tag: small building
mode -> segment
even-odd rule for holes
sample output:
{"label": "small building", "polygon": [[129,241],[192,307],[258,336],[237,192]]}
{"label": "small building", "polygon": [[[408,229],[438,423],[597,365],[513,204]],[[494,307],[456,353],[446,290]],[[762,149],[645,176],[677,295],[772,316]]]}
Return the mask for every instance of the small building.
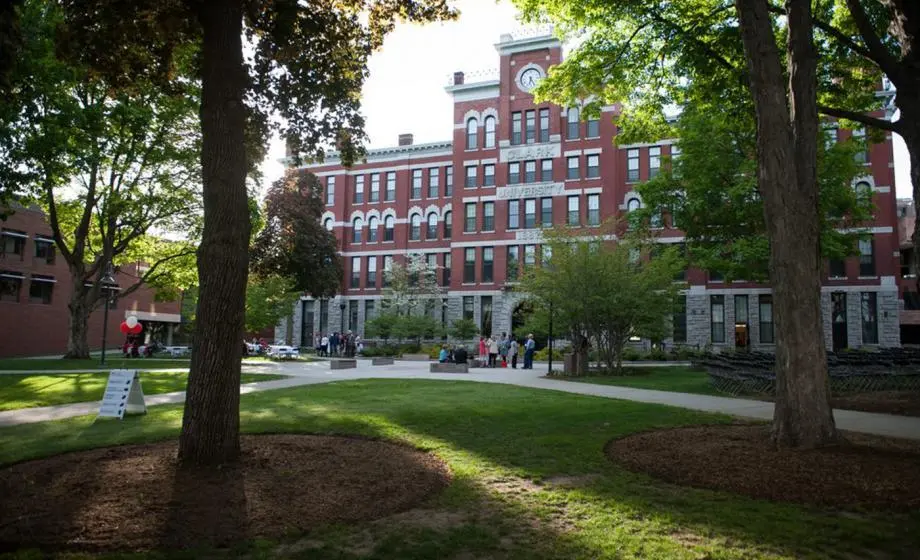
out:
{"label": "small building", "polygon": [[[58,254],[49,225],[42,210],[37,207],[16,206],[6,220],[0,222],[0,357],[63,355],[66,351],[69,329],[69,299],[78,283],[73,280],[66,262]],[[158,302],[152,289],[142,286],[124,297],[114,297],[110,306],[106,344],[110,348],[121,345],[125,337],[119,330],[121,322],[129,315],[135,315],[143,325],[147,337],[155,337],[164,344],[170,344],[181,321],[179,302]],[[101,306],[91,314],[88,324],[88,342],[91,350],[101,349],[104,310]],[[139,282],[144,266],[139,263],[116,268],[116,280],[122,291]]]}

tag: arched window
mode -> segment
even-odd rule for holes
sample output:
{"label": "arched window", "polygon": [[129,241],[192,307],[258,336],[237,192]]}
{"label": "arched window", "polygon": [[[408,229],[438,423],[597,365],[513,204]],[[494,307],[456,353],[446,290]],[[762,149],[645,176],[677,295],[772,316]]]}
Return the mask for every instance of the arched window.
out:
{"label": "arched window", "polygon": [[473,150],[478,148],[478,121],[474,118],[469,118],[466,124],[467,146],[467,150]]}
{"label": "arched window", "polygon": [[438,216],[433,212],[429,214],[427,220],[427,226],[426,239],[437,239]]}
{"label": "arched window", "polygon": [[627,211],[630,212],[640,209],[641,205],[639,199],[635,198],[630,198],[627,203]]}
{"label": "arched window", "polygon": [[865,181],[860,181],[855,184],[854,190],[856,194],[860,201],[871,200],[873,190],[871,184]]}
{"label": "arched window", "polygon": [[484,148],[495,148],[496,132],[496,119],[492,116],[487,116],[484,121],[485,134],[484,143]]}
{"label": "arched window", "polygon": [[418,214],[414,214],[411,218],[410,240],[420,240],[421,216]]}
{"label": "arched window", "polygon": [[384,220],[384,241],[394,241],[394,234],[395,218],[391,215],[387,215]]}
{"label": "arched window", "polygon": [[450,239],[452,235],[452,212],[450,211],[445,212],[443,217],[444,227],[444,239]]}
{"label": "arched window", "polygon": [[331,218],[326,218],[323,223],[323,227],[328,231],[333,231],[334,223],[333,219]]}
{"label": "arched window", "polygon": [[379,221],[376,217],[372,217],[368,219],[368,231],[367,242],[376,242],[378,237],[378,233]]}
{"label": "arched window", "polygon": [[352,225],[353,235],[353,243],[362,243],[362,238],[363,220],[360,218],[355,218]]}
{"label": "arched window", "polygon": [[578,108],[574,107],[568,109],[567,116],[567,139],[577,139],[579,136],[579,120],[580,116]]}

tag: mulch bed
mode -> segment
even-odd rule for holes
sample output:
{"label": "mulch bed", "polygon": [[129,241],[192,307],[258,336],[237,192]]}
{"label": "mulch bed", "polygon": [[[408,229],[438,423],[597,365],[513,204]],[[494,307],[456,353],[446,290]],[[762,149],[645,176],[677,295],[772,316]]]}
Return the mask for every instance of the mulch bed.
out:
{"label": "mulch bed", "polygon": [[908,416],[920,417],[920,391],[879,391],[849,395],[833,396],[831,400],[834,408]]}
{"label": "mulch bed", "polygon": [[920,510],[920,442],[849,433],[844,434],[846,441],[840,445],[808,451],[777,450],[771,442],[769,425],[720,425],[671,429],[642,433],[611,441],[604,450],[609,458],[631,470],[645,473],[675,484],[731,492],[761,499],[843,509],[863,509],[901,511]]}
{"label": "mulch bed", "polygon": [[451,475],[446,465],[433,456],[402,445],[358,438],[300,435],[242,436],[243,458],[238,466],[190,473],[176,470],[177,442],[96,449],[17,464],[0,470],[0,551],[31,547],[47,551],[74,550],[94,552],[229,546],[257,537],[275,538],[302,533],[325,523],[370,520],[410,509],[449,485]]}

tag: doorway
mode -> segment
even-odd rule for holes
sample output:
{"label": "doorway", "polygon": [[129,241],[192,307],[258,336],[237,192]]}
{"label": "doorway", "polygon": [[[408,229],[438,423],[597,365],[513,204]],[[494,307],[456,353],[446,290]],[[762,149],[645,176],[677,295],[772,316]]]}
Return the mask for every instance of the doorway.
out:
{"label": "doorway", "polygon": [[748,349],[750,345],[748,306],[748,295],[735,295],[734,298],[735,323],[734,328],[734,341],[736,349]]}
{"label": "doorway", "polygon": [[832,347],[835,352],[848,348],[847,308],[847,300],[845,292],[834,292],[831,294],[832,308]]}

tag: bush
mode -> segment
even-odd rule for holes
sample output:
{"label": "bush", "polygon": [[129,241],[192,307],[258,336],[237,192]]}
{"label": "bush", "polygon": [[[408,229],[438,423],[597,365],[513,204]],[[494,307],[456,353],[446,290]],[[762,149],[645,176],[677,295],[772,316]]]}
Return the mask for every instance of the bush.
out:
{"label": "bush", "polygon": [[668,354],[660,348],[652,348],[645,358],[651,361],[667,361],[669,358]]}
{"label": "bush", "polygon": [[[536,351],[534,354],[534,361],[548,361],[549,357],[549,347]],[[560,349],[554,348],[553,351],[553,360],[562,362],[564,355],[564,351]]]}
{"label": "bush", "polygon": [[621,361],[637,361],[642,359],[642,354],[637,350],[633,348],[626,348],[622,353]]}

